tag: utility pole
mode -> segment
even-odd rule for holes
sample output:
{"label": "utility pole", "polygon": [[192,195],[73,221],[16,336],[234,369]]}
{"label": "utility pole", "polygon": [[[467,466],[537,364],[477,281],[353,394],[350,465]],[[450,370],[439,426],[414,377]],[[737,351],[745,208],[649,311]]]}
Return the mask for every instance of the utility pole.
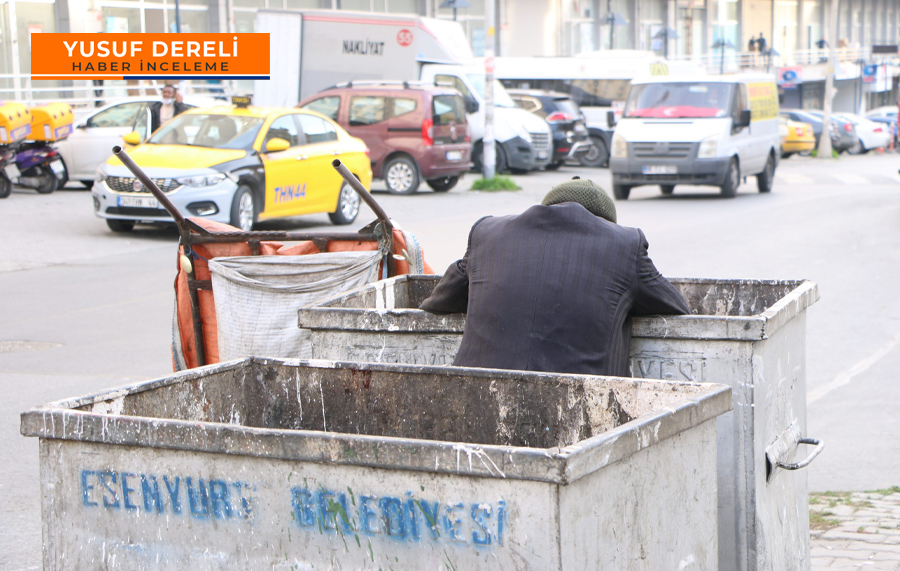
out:
{"label": "utility pole", "polygon": [[817,157],[824,159],[832,159],[831,133],[831,125],[832,103],[834,87],[834,80],[836,57],[836,47],[838,33],[837,28],[837,16],[839,5],[839,0],[831,0],[830,5],[828,25],[826,31],[826,40],[830,50],[826,73],[822,130],[817,151]]}
{"label": "utility pole", "polygon": [[484,55],[485,59],[485,123],[482,148],[483,148],[483,177],[490,180],[495,177],[496,156],[493,123],[494,113],[494,66],[495,8],[493,0],[486,0],[485,5],[485,23],[486,31]]}

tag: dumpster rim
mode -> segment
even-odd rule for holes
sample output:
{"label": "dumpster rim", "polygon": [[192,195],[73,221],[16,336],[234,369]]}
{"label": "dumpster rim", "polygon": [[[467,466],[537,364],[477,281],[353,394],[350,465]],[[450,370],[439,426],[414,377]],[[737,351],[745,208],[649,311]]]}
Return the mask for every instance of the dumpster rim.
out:
{"label": "dumpster rim", "polygon": [[[24,436],[63,440],[275,459],[469,476],[534,481],[566,485],[648,447],[725,413],[731,408],[731,388],[721,384],[583,375],[559,375],[572,380],[583,377],[608,379],[640,385],[680,385],[700,388],[695,394],[682,396],[666,407],[661,407],[620,426],[562,448],[533,448],[307,430],[271,429],[215,422],[118,415],[72,410],[72,406],[87,406],[178,383],[199,380],[210,374],[259,365],[328,369],[332,368],[440,375],[464,374],[468,376],[497,378],[550,373],[433,366],[420,366],[251,357],[195,369],[109,391],[54,402],[22,412],[20,431]],[[655,436],[639,435],[652,423],[657,423]],[[373,458],[362,455],[368,448],[377,449]],[[463,453],[467,456],[468,468],[461,461]],[[506,466],[515,466],[515,473],[508,473]],[[378,456],[391,459],[390,463],[379,461]],[[352,458],[345,455],[347,450],[354,451]]]}

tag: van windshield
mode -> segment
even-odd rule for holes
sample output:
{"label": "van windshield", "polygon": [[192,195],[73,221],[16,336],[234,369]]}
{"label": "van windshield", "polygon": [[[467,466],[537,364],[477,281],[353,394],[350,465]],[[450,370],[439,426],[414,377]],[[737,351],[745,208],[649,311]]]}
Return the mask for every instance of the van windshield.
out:
{"label": "van windshield", "polygon": [[[517,107],[501,83],[495,79],[493,93],[494,101],[494,105],[500,107]],[[466,74],[475,90],[483,102],[485,95],[485,74]]]}
{"label": "van windshield", "polygon": [[712,118],[728,116],[732,105],[732,85],[724,83],[654,83],[633,85],[629,94],[624,111],[624,117],[635,118]]}

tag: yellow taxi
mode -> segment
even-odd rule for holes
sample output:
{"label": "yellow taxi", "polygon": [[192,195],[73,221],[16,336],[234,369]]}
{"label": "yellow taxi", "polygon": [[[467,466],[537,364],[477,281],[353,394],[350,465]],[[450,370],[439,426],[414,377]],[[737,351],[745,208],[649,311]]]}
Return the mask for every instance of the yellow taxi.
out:
{"label": "yellow taxi", "polygon": [[813,151],[816,145],[815,137],[812,126],[806,123],[794,121],[784,116],[779,117],[780,124],[781,152],[784,159],[795,153],[801,153]]}
{"label": "yellow taxi", "polygon": [[[366,145],[329,119],[315,112],[294,108],[253,107],[245,97],[235,105],[193,109],[180,114],[160,127],[146,142],[130,149],[128,153],[185,216],[207,218],[249,231],[257,221],[316,213],[327,213],[334,224],[350,224],[356,219],[361,199],[331,166],[333,159],[339,158],[367,189],[371,186],[372,173]],[[92,190],[95,213],[106,220],[110,229],[117,232],[131,231],[137,222],[172,222],[171,218],[152,195],[114,155],[99,167]],[[140,143],[140,137],[136,132],[123,137],[128,144]]]}

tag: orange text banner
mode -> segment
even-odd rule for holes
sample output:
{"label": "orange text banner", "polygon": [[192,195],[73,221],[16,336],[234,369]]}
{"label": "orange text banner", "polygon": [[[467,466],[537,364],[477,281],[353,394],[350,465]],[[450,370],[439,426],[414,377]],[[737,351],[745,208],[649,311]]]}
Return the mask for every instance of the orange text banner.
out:
{"label": "orange text banner", "polygon": [[153,78],[196,79],[268,79],[270,62],[269,33],[239,33],[233,34],[213,33],[149,34],[43,33],[31,35],[31,59],[32,79],[149,79]]}

